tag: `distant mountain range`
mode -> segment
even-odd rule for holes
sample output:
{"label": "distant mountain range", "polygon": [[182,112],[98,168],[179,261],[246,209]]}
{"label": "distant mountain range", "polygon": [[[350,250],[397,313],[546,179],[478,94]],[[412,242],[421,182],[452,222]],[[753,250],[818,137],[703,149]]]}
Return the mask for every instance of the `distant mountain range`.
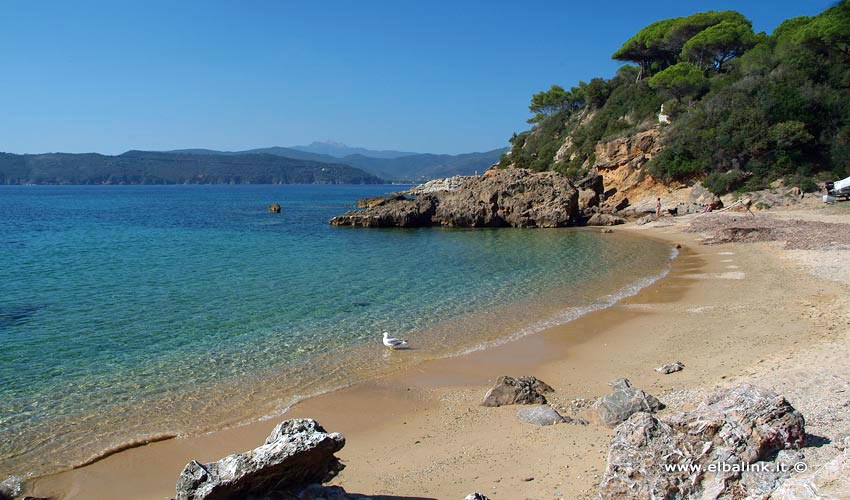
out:
{"label": "distant mountain range", "polygon": [[270,154],[289,158],[331,163],[340,163],[359,168],[388,181],[406,181],[415,182],[456,175],[472,175],[477,171],[482,172],[498,161],[507,148],[498,149],[485,152],[456,155],[412,153],[396,151],[380,151],[351,147],[338,143],[326,142],[322,143],[314,142],[308,146],[280,147],[272,147],[232,152],[203,149],[187,149],[170,151],[170,153],[205,155],[227,155]]}
{"label": "distant mountain range", "polygon": [[366,184],[382,183],[382,179],[349,165],[289,158],[270,154],[199,154],[135,151],[130,151],[117,156],[57,153],[26,155],[0,153],[0,184]]}
{"label": "distant mountain range", "polygon": [[[505,149],[458,155],[446,155],[379,151],[350,147],[337,143],[314,143],[308,146],[262,148],[235,152],[204,149],[186,149],[163,152],[131,151],[118,155],[53,153],[19,155],[0,152],[0,184],[207,184],[218,183],[235,184],[340,183],[418,182],[435,178],[482,172],[497,161]],[[344,155],[340,157],[318,151]]]}
{"label": "distant mountain range", "polygon": [[343,158],[353,155],[360,155],[372,158],[388,159],[392,159],[409,156],[417,155],[421,153],[396,151],[390,150],[372,150],[359,147],[351,147],[339,142],[329,141],[324,142],[313,142],[306,146],[294,146],[290,149],[331,156],[338,158]]}

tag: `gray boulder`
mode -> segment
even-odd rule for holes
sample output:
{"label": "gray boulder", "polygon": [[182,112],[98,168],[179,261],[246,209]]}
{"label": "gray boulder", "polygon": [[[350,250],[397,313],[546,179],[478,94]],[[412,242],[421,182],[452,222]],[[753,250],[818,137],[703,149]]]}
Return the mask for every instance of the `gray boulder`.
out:
{"label": "gray boulder", "polygon": [[642,498],[687,499],[715,500],[721,498],[744,498],[748,496],[747,487],[752,488],[753,497],[771,485],[772,478],[750,475],[742,481],[742,473],[746,466],[761,461],[768,461],[781,450],[800,448],[805,440],[804,418],[783,397],[769,390],[746,384],[718,391],[705,399],[695,411],[678,413],[658,418],[646,412],[636,413],[618,427],[610,446],[607,467],[598,489],[601,500]]}
{"label": "gray boulder", "polygon": [[544,426],[557,424],[565,421],[565,417],[564,417],[551,407],[547,405],[537,405],[519,410],[516,417],[526,422],[536,425]]}
{"label": "gray boulder", "polygon": [[547,384],[531,376],[515,378],[508,376],[502,376],[497,381],[494,387],[487,392],[481,404],[487,407],[496,407],[505,405],[520,404],[546,404],[547,400],[543,394],[553,392],[555,390]]}
{"label": "gray boulder", "polygon": [[202,464],[194,460],[186,466],[178,478],[176,488],[176,500],[224,500],[255,495],[260,497],[274,491],[295,491],[311,483],[322,482],[341,470],[342,466],[334,454],[344,446],[346,439],[339,433],[328,433],[313,419],[287,420],[276,426],[263,445],[246,453],[231,455],[216,462]]}
{"label": "gray boulder", "polygon": [[590,412],[593,420],[602,425],[613,428],[625,421],[634,414],[640,412],[654,413],[664,408],[663,404],[655,397],[637,388],[633,387],[628,379],[619,379],[608,384],[614,389],[612,393],[597,400],[591,407]]}
{"label": "gray boulder", "polygon": [[686,366],[682,363],[678,361],[677,362],[661,365],[654,370],[663,374],[669,374],[677,372],[683,370]]}

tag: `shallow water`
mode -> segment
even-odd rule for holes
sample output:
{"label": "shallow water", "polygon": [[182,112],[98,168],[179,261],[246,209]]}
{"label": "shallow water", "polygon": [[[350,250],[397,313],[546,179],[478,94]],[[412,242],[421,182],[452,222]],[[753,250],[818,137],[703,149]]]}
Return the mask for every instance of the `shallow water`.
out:
{"label": "shallow water", "polygon": [[[399,186],[74,186],[0,187],[0,393],[0,475],[52,472],[79,463],[106,449],[143,436],[205,432],[261,416],[278,414],[295,400],[426,359],[453,355],[561,323],[637,290],[668,267],[669,247],[647,239],[581,230],[368,230],[330,227],[326,220],[351,207],[357,198],[382,194]],[[379,344],[382,330],[409,339],[413,350],[387,353]],[[269,214],[264,207],[273,202],[282,203],[282,214]]]}

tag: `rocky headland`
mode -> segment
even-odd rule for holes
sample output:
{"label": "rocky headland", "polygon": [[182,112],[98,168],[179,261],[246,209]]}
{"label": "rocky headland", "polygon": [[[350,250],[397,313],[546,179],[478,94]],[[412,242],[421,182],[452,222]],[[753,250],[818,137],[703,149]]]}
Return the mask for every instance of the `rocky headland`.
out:
{"label": "rocky headland", "polygon": [[749,200],[748,205],[757,210],[808,205],[819,201],[817,195],[803,193],[797,186],[787,186],[780,181],[774,182],[767,190],[718,196],[707,189],[698,180],[687,183],[675,181],[663,182],[648,173],[646,164],[662,150],[660,129],[653,129],[599,143],[596,147],[595,160],[584,177],[573,179],[554,171],[538,172],[520,168],[494,166],[480,176],[458,176],[433,180],[408,190],[386,196],[359,200],[356,209],[331,219],[328,223],[337,226],[372,227],[421,227],[438,226],[475,228],[494,227],[547,228],[573,226],[612,226],[635,220],[642,224],[656,219],[657,200],[661,198],[661,214],[677,216],[700,213],[733,205],[739,200]]}
{"label": "rocky headland", "polygon": [[358,205],[366,207],[331,219],[330,224],[341,226],[372,227],[420,227],[429,226],[474,227],[562,227],[570,225],[578,214],[578,190],[566,177],[554,172],[544,172],[538,173],[521,169],[492,169],[482,176],[456,177],[429,182],[406,192],[380,199],[365,200]]}

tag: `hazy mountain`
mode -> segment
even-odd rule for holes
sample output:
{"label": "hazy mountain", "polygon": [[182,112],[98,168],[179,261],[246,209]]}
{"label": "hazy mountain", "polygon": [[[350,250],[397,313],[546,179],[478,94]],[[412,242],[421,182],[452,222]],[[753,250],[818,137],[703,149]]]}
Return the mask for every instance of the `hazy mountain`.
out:
{"label": "hazy mountain", "polygon": [[312,153],[326,155],[338,158],[344,158],[353,155],[360,155],[371,158],[391,159],[420,154],[413,152],[405,152],[389,150],[373,150],[357,147],[351,147],[339,142],[327,141],[325,142],[314,142],[305,146],[292,146],[291,149]]}
{"label": "hazy mountain", "polygon": [[399,180],[418,181],[457,175],[471,175],[476,172],[481,173],[499,160],[500,156],[505,152],[506,148],[486,152],[455,155],[419,154],[391,159],[370,158],[360,155],[350,155],[339,160],[340,162],[360,168],[388,180]]}
{"label": "hazy mountain", "polygon": [[313,153],[282,147],[270,147],[266,148],[259,148],[241,151],[222,151],[206,149],[184,149],[168,151],[168,153],[183,154],[187,154],[208,155],[212,154],[217,155],[227,155],[231,156],[235,155],[254,154],[267,154],[295,159],[314,161],[325,163],[341,163],[339,158],[333,156]]}
{"label": "hazy mountain", "polygon": [[[170,153],[203,155],[208,154],[229,155],[268,154],[303,160],[331,163],[340,163],[356,167],[384,179],[392,181],[418,181],[455,175],[472,175],[477,171],[482,172],[497,161],[506,148],[479,153],[472,153],[457,155],[403,153],[407,156],[388,158],[380,158],[362,154],[352,154],[339,158],[331,155],[309,152],[291,148],[277,147],[269,147],[235,152],[219,151],[204,149],[189,149],[170,151]],[[352,150],[370,151],[370,154],[379,153],[398,153],[400,152],[372,151],[361,148],[348,148]]]}
{"label": "hazy mountain", "polygon": [[0,184],[296,184],[379,184],[382,180],[350,165],[325,163],[266,154],[220,154],[213,152],[179,153],[130,151],[118,156],[56,153],[31,155],[0,154]]}

